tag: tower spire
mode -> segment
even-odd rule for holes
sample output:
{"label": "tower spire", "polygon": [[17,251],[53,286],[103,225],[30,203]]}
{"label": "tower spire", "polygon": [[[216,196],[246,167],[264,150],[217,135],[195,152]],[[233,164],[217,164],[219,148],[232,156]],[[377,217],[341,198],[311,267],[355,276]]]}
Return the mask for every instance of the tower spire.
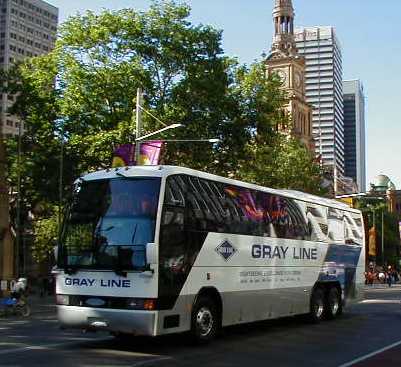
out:
{"label": "tower spire", "polygon": [[274,33],[273,46],[272,44],[271,54],[272,58],[277,53],[281,56],[287,57],[291,56],[295,57],[298,54],[295,41],[294,32],[294,21],[295,15],[293,6],[291,0],[275,0],[275,6],[273,10]]}

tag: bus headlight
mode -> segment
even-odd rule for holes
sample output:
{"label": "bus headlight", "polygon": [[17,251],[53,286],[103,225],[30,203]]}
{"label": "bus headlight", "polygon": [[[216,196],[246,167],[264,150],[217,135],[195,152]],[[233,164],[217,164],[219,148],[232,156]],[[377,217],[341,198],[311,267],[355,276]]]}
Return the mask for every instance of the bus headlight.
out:
{"label": "bus headlight", "polygon": [[56,296],[56,304],[59,305],[69,305],[69,297],[68,295],[58,294]]}

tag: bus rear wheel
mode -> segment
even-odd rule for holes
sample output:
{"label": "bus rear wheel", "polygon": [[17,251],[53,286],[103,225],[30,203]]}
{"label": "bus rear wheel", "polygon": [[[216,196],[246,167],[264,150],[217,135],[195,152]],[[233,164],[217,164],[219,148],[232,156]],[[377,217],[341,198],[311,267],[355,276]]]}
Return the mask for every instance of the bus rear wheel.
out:
{"label": "bus rear wheel", "polygon": [[337,287],[331,287],[328,292],[327,295],[325,309],[326,318],[329,319],[333,319],[342,314],[342,310],[341,295]]}
{"label": "bus rear wheel", "polygon": [[191,328],[191,334],[193,339],[195,343],[202,344],[207,343],[214,339],[217,333],[218,327],[218,317],[217,308],[214,302],[209,298],[202,295],[195,303],[192,313]]}
{"label": "bus rear wheel", "polygon": [[318,323],[323,320],[325,307],[325,296],[323,290],[320,288],[316,288],[313,292],[311,297],[310,304],[310,311],[308,315],[308,320],[313,323]]}

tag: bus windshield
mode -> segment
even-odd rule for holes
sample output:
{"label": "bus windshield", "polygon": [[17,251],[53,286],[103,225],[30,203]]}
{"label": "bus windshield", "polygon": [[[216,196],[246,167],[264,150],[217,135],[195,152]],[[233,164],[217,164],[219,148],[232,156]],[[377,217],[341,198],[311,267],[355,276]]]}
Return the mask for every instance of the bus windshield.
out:
{"label": "bus windshield", "polygon": [[84,181],[76,186],[72,202],[68,211],[60,240],[60,247],[58,262],[58,267],[73,270],[82,269],[135,270],[144,269],[146,260],[145,256],[146,244],[154,241],[156,216],[160,189],[160,178],[116,178],[102,180]]}

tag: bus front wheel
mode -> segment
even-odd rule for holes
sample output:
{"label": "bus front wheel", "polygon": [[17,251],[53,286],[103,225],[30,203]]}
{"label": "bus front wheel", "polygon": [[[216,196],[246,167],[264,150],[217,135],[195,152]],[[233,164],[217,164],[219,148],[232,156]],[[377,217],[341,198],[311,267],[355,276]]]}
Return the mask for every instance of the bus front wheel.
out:
{"label": "bus front wheel", "polygon": [[214,302],[209,297],[201,296],[195,303],[192,313],[191,328],[191,333],[193,338],[195,342],[201,344],[206,343],[212,340],[216,335],[218,328],[218,317],[217,308]]}

